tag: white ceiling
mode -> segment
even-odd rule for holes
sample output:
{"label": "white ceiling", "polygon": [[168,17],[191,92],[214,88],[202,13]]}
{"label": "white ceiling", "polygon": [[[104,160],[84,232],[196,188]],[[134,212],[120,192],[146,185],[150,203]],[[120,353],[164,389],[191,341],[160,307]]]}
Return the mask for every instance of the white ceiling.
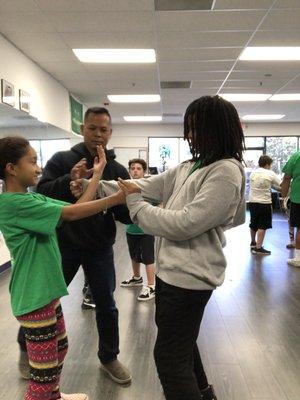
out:
{"label": "white ceiling", "polygon": [[[300,92],[300,62],[257,62],[237,61],[245,46],[300,46],[300,0],[216,0],[214,11],[166,12],[154,11],[154,0],[0,0],[0,32],[28,56],[88,105],[101,105],[107,101],[107,94],[150,94],[161,93],[162,104],[125,105],[110,104],[109,108],[115,123],[123,122],[122,115],[135,115],[182,114],[191,100],[204,95],[212,95],[219,92],[278,93]],[[81,64],[74,55],[71,48],[155,48],[157,55],[157,64],[141,65],[113,65]],[[287,114],[283,122],[300,122],[300,102],[266,102],[260,103],[235,103],[240,114],[267,113]],[[193,80],[191,89],[160,89],[160,80],[175,81]],[[181,122],[181,117],[164,117],[164,122]]]}

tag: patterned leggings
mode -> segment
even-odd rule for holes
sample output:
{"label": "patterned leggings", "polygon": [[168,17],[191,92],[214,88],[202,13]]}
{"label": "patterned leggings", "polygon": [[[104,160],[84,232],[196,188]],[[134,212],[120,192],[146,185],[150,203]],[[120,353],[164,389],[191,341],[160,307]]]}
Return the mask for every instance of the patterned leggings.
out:
{"label": "patterned leggings", "polygon": [[61,398],[59,388],[59,381],[64,359],[67,352],[68,342],[65,327],[65,323],[59,299],[54,301],[40,309],[18,317],[17,318],[24,330],[30,367],[30,379],[28,388],[25,396],[25,400],[57,400]]}

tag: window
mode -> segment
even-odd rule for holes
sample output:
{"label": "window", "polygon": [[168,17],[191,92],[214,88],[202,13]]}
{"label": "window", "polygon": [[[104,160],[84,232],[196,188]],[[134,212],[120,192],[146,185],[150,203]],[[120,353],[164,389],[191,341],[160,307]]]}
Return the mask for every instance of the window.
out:
{"label": "window", "polygon": [[53,154],[59,151],[69,150],[70,148],[70,140],[68,139],[58,139],[56,140],[29,140],[30,144],[35,150],[37,153],[38,160],[38,164],[42,167],[44,167],[49,159],[53,156]]}
{"label": "window", "polygon": [[248,148],[259,148],[257,147],[263,148],[264,146],[264,137],[246,137],[245,140],[245,147]]}
{"label": "window", "polygon": [[180,163],[187,160],[191,159],[192,157],[190,150],[190,148],[187,140],[185,140],[182,138],[180,138],[179,141],[180,152],[179,157],[179,161]]}
{"label": "window", "polygon": [[169,137],[165,138],[149,138],[149,167],[157,167],[159,173],[160,173],[175,166],[179,163],[179,138],[172,138]]}
{"label": "window", "polygon": [[298,143],[298,137],[266,137],[266,154],[273,159],[273,163],[272,168],[276,174],[282,174],[282,169],[292,154],[297,151]]}

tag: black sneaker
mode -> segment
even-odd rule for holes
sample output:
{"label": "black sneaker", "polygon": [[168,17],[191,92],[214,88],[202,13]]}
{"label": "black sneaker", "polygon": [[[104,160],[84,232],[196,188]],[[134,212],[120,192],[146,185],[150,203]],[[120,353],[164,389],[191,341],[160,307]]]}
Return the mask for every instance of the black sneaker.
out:
{"label": "black sneaker", "polygon": [[250,245],[251,250],[253,248],[255,248],[257,243],[255,242],[251,242]]}
{"label": "black sneaker", "polygon": [[153,299],[155,296],[155,289],[149,286],[145,286],[142,291],[138,297],[138,300],[141,301],[147,301]]}
{"label": "black sneaker", "polygon": [[295,248],[295,244],[296,243],[292,242],[286,245],[287,250],[288,249],[294,249]]}
{"label": "black sneaker", "polygon": [[205,390],[201,390],[201,400],[217,400],[216,393],[215,395],[214,389],[212,385],[209,385]]}
{"label": "black sneaker", "polygon": [[252,253],[257,254],[266,255],[270,255],[271,253],[271,251],[267,250],[262,247],[260,248],[255,248],[257,247],[253,248],[252,251],[251,249]]}
{"label": "black sneaker", "polygon": [[83,309],[95,309],[96,307],[94,300],[90,297],[85,297],[83,300],[81,307]]}
{"label": "black sneaker", "polygon": [[141,286],[143,285],[143,279],[141,276],[139,279],[135,279],[134,277],[131,278],[126,280],[122,282],[120,286],[124,287],[128,287]]}

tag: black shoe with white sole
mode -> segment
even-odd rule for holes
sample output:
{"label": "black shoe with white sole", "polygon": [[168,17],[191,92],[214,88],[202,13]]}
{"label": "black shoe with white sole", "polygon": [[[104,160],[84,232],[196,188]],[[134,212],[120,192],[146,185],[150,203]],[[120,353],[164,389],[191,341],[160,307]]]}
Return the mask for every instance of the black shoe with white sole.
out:
{"label": "black shoe with white sole", "polygon": [[266,255],[270,255],[271,253],[271,251],[267,250],[262,247],[258,248],[254,247],[256,248],[252,248],[251,251],[252,253],[257,254]]}
{"label": "black shoe with white sole", "polygon": [[138,278],[138,279],[133,276],[132,278],[123,281],[120,286],[125,287],[129,287],[142,286],[143,284],[143,279],[142,277]]}
{"label": "black shoe with white sole", "polygon": [[149,286],[145,286],[138,297],[138,300],[141,301],[147,301],[153,299],[155,296],[155,289]]}
{"label": "black shoe with white sole", "polygon": [[96,307],[95,303],[93,299],[94,298],[89,297],[85,297],[83,300],[82,305],[81,304],[82,309],[95,309]]}

